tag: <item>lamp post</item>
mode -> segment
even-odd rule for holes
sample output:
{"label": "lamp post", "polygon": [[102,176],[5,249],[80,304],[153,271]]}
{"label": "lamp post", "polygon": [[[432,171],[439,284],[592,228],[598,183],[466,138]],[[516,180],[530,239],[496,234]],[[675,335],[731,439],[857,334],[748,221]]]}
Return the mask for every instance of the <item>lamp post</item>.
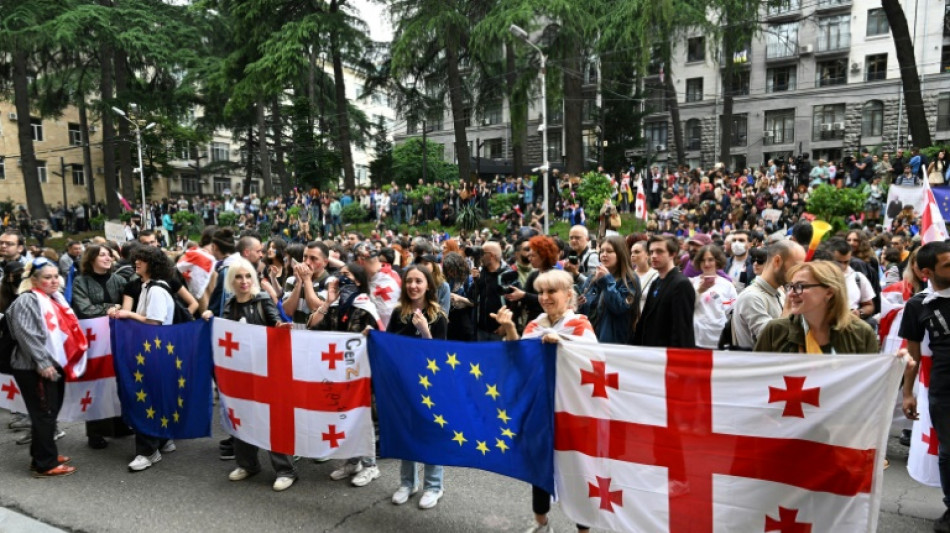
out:
{"label": "lamp post", "polygon": [[140,176],[141,202],[142,200],[141,208],[143,228],[150,229],[150,224],[147,212],[144,177],[144,171],[142,145],[142,132],[151,129],[156,125],[154,122],[149,124],[142,128],[138,121],[133,120],[128,116],[126,112],[116,107],[112,107],[113,111],[124,119],[135,128],[136,136],[136,140],[138,156],[138,172]]}
{"label": "lamp post", "polygon": [[509,26],[509,32],[515,37],[534,49],[539,54],[540,60],[540,70],[542,109],[542,150],[543,194],[544,210],[545,214],[543,228],[545,235],[549,234],[549,221],[550,217],[549,208],[549,182],[548,142],[547,119],[546,90],[546,61],[547,57],[539,47],[529,40],[528,33],[517,25],[513,24]]}

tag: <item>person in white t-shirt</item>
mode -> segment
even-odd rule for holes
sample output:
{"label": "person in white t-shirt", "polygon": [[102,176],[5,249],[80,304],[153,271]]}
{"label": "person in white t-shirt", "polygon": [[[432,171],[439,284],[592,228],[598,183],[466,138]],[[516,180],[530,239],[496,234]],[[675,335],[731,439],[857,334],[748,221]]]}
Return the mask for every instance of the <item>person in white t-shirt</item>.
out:
{"label": "person in white t-shirt", "polygon": [[844,275],[848,291],[849,305],[853,315],[863,320],[869,319],[874,313],[874,307],[873,300],[876,294],[870,282],[863,273],[855,271],[850,267],[852,249],[845,239],[840,237],[836,237],[829,240],[825,245],[832,255],[834,260],[841,269]]}
{"label": "person in white t-shirt", "polygon": [[717,272],[725,266],[726,258],[724,253],[718,246],[710,244],[703,247],[698,251],[694,260],[694,267],[702,273],[690,279],[696,294],[693,325],[696,346],[700,348],[716,349],[723,329],[728,319],[727,313],[731,310],[738,297],[735,286],[725,278]]}

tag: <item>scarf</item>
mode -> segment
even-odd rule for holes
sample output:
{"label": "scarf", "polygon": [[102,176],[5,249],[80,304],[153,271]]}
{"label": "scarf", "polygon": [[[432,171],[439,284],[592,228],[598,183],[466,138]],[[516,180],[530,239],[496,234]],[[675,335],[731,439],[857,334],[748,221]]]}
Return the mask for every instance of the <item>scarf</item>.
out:
{"label": "scarf", "polygon": [[[813,332],[809,327],[806,321],[802,315],[801,319],[802,325],[805,331],[805,353],[810,354],[822,354],[824,353],[820,345],[816,339]],[[830,353],[834,354],[835,352],[834,348],[832,348]]]}
{"label": "scarf", "polygon": [[568,310],[557,323],[552,324],[547,314],[543,313],[536,319],[528,323],[522,336],[523,339],[540,338],[549,332],[564,337],[587,341],[597,342],[596,336],[592,327],[586,316]]}
{"label": "scarf", "polygon": [[80,377],[84,374],[86,366],[86,351],[88,347],[88,342],[79,324],[78,319],[61,294],[57,292],[51,296],[37,289],[33,289],[40,305],[40,312],[44,320],[48,333],[46,337],[46,348],[49,354],[53,354],[55,360],[64,370],[68,377],[75,379]]}

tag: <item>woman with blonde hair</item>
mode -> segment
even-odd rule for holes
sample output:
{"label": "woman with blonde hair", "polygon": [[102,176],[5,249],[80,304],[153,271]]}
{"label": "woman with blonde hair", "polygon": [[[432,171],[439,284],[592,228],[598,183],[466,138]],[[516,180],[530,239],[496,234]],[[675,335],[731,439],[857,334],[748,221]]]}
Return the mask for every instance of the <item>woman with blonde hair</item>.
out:
{"label": "woman with blonde hair", "polygon": [[872,328],[851,313],[846,282],[842,272],[835,262],[827,261],[815,261],[798,265],[788,270],[786,290],[790,315],[773,320],[766,325],[756,343],[754,351],[767,352],[794,352],[816,354],[853,353],[878,353],[880,344]]}

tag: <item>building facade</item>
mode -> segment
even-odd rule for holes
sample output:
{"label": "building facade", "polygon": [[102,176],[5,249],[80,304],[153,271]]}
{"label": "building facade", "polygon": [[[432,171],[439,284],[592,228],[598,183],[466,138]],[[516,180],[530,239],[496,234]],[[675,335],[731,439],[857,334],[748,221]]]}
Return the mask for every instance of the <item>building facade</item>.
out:
{"label": "building facade", "polygon": [[[893,40],[880,2],[872,0],[786,0],[781,4],[763,9],[763,28],[752,42],[735,54],[733,84],[734,106],[730,168],[741,168],[764,163],[769,159],[806,154],[814,161],[821,159],[838,161],[866,146],[879,153],[915,145],[908,131],[899,68]],[[687,164],[708,167],[718,162],[721,143],[719,123],[722,111],[722,61],[707,37],[697,31],[676,45],[671,67],[665,73],[671,75],[677,93]],[[950,0],[903,0],[903,4],[913,39],[928,125],[936,143],[950,141]],[[647,88],[644,125],[645,149],[637,152],[660,162],[672,159],[675,148],[669,107],[659,89],[662,73],[656,65],[644,81]]]}

